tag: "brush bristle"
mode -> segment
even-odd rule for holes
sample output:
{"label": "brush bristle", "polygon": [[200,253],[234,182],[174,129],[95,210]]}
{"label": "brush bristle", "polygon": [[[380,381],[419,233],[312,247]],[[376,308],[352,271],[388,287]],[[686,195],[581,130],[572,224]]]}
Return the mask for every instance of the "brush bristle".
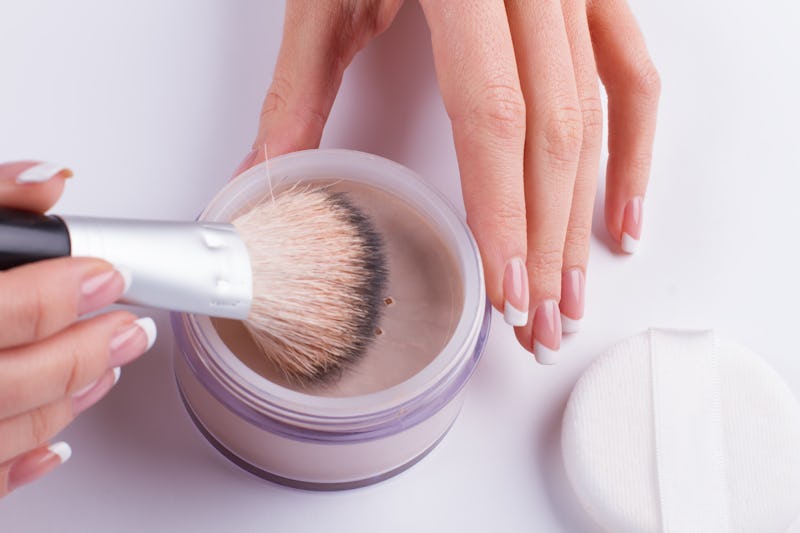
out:
{"label": "brush bristle", "polygon": [[254,340],[268,358],[292,381],[304,383],[324,382],[340,374],[343,369],[362,355],[373,338],[380,316],[384,289],[388,275],[381,238],[366,215],[352,204],[344,194],[322,189],[295,189],[280,193],[232,221],[249,250],[253,275],[253,302],[246,326]]}

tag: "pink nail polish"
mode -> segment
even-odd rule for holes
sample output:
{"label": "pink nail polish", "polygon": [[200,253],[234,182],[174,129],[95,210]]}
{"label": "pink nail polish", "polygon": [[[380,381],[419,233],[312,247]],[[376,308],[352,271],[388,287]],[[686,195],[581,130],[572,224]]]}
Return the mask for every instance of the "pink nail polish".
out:
{"label": "pink nail polish", "polygon": [[116,367],[104,375],[94,383],[79,391],[73,395],[72,404],[73,414],[76,416],[98,402],[109,392],[118,381],[120,374],[120,368]]}
{"label": "pink nail polish", "polygon": [[8,473],[8,490],[12,491],[39,478],[67,461],[71,456],[71,447],[65,442],[58,442],[49,446],[27,453],[15,461],[10,467]]}
{"label": "pink nail polish", "polygon": [[151,348],[155,341],[157,332],[154,321],[148,317],[137,319],[137,320],[121,329],[111,340],[110,346],[109,367],[119,367],[128,363]]}
{"label": "pink nail polish", "polygon": [[538,306],[534,315],[533,324],[533,338],[532,349],[536,358],[539,363],[548,365],[555,364],[558,359],[558,354],[562,333],[561,317],[558,305],[555,300],[546,300]]}
{"label": "pink nail polish", "polygon": [[523,326],[527,324],[529,315],[529,290],[527,269],[523,260],[517,257],[508,262],[505,269],[503,284],[504,298],[504,318],[507,323],[513,326]]}
{"label": "pink nail polish", "polygon": [[573,268],[562,273],[562,294],[559,306],[561,311],[562,329],[564,333],[576,333],[580,328],[580,323],[584,313],[585,293],[585,276],[583,272],[580,268]]}
{"label": "pink nail polish", "polygon": [[78,306],[78,313],[81,315],[98,310],[116,301],[124,294],[128,287],[130,282],[130,276],[122,271],[115,269],[92,275],[81,284],[80,289],[80,294]]}
{"label": "pink nail polish", "polygon": [[621,247],[623,251],[629,254],[633,254],[638,247],[641,235],[643,215],[642,216],[643,206],[643,199],[640,195],[631,199],[626,206],[623,216],[621,240]]}

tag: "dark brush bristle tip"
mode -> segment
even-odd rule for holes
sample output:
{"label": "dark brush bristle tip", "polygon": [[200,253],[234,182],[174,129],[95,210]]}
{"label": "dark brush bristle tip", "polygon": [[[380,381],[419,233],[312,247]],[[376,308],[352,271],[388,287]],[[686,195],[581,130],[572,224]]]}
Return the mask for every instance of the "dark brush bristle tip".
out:
{"label": "dark brush bristle tip", "polygon": [[357,290],[365,312],[359,317],[355,324],[357,336],[357,340],[351,353],[347,359],[349,363],[363,355],[374,336],[374,332],[380,320],[384,306],[382,305],[389,274],[383,239],[369,216],[351,202],[345,192],[330,193],[330,200],[337,211],[345,215],[348,221],[354,228],[362,243],[362,264],[365,274]]}

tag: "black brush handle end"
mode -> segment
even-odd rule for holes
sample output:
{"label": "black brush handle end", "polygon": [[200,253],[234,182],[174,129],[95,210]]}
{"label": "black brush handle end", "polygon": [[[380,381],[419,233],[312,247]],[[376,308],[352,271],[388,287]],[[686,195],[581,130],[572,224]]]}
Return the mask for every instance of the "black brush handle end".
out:
{"label": "black brush handle end", "polygon": [[71,248],[69,232],[64,222],[59,218],[21,210],[0,207],[0,270],[6,270],[29,263],[52,258],[69,256]]}

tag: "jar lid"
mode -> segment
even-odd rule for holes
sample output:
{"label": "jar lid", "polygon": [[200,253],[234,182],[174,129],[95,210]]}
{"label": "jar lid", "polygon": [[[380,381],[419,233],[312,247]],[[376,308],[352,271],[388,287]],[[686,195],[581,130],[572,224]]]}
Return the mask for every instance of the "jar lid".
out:
{"label": "jar lid", "polygon": [[566,471],[577,496],[590,515],[606,530],[617,532],[688,532],[721,533],[730,531],[759,533],[786,531],[800,515],[800,405],[786,384],[758,355],[735,343],[718,337],[713,331],[652,330],[620,342],[593,363],[576,384],[565,410],[562,429],[562,448]]}

